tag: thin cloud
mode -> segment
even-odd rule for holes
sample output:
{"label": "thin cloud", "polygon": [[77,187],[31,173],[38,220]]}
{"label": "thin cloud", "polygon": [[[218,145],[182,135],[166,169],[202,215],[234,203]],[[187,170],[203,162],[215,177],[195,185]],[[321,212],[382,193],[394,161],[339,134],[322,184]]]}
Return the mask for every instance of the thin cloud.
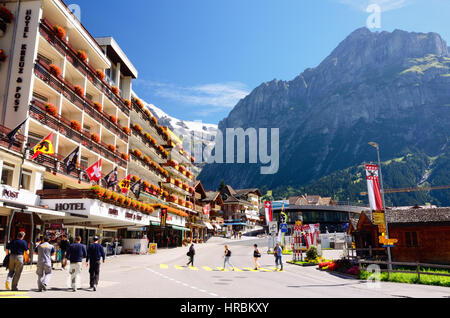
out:
{"label": "thin cloud", "polygon": [[368,5],[376,4],[380,6],[382,12],[390,11],[393,10],[400,9],[414,2],[414,0],[336,0],[342,4],[347,5],[358,10],[366,12],[366,9],[370,6]]}
{"label": "thin cloud", "polygon": [[136,80],[136,85],[145,87],[145,88],[150,90],[153,95],[165,98],[188,105],[195,106],[212,106],[216,108],[231,108],[235,106],[239,100],[249,94],[249,89],[245,84],[238,82],[215,83],[192,86],[179,86],[174,84],[157,82],[142,80]]}

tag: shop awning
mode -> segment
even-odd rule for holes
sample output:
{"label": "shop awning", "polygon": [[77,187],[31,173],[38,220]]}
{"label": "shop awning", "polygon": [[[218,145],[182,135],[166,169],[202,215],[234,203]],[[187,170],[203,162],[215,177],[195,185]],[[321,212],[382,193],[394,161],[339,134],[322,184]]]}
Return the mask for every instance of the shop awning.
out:
{"label": "shop awning", "polygon": [[208,222],[203,222],[209,230],[213,230],[214,229],[212,225]]}
{"label": "shop awning", "polygon": [[188,228],[178,226],[172,225],[171,225],[173,229],[184,231],[190,231],[190,229]]}
{"label": "shop awning", "polygon": [[158,226],[160,225],[160,222],[153,222],[152,220],[151,225]]}
{"label": "shop awning", "polygon": [[246,226],[248,224],[246,223],[241,222],[237,223],[225,223],[223,224],[228,226],[229,225],[242,225]]}

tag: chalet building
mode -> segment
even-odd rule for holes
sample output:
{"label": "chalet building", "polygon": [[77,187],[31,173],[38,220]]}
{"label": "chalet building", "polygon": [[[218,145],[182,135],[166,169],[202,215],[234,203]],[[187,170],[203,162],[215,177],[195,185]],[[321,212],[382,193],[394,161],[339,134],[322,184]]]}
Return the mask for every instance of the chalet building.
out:
{"label": "chalet building", "polygon": [[299,196],[289,197],[289,204],[292,205],[323,205],[321,206],[330,205],[337,205],[337,203],[332,200],[331,197],[322,197],[318,195],[310,195],[304,194],[306,195]]}
{"label": "chalet building", "polygon": [[204,204],[209,206],[210,214],[210,221],[214,228],[212,231],[213,235],[219,235],[222,231],[222,227],[224,223],[223,210],[224,203],[221,196],[219,191],[206,191],[206,197],[202,200]]}
{"label": "chalet building", "polygon": [[259,209],[261,194],[258,188],[250,189],[246,189],[234,190],[231,186],[227,185],[220,190],[223,202],[224,220],[225,221],[224,225],[228,227],[228,232],[235,231],[248,231],[254,229],[260,220]]}
{"label": "chalet building", "polygon": [[[386,217],[389,228],[389,237],[398,239],[398,243],[391,248],[392,260],[399,262],[414,262],[431,263],[450,264],[450,208],[410,208],[408,209],[392,209],[386,211]],[[353,236],[356,248],[381,248],[382,246],[378,240],[378,227],[374,225],[371,212],[362,212],[358,220],[352,219],[349,226],[348,233]],[[373,252],[373,256],[378,254],[385,257],[385,251]],[[368,257],[368,252],[359,252],[358,255],[362,257]]]}

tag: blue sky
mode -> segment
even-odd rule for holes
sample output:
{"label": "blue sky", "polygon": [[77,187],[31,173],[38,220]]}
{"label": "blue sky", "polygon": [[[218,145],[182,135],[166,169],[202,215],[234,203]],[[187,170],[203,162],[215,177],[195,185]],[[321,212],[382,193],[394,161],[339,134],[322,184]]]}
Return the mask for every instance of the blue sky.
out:
{"label": "blue sky", "polygon": [[145,100],[157,106],[172,116],[188,120],[201,120],[207,123],[217,123],[227,115],[238,101],[262,83],[273,79],[290,80],[307,68],[316,66],[348,35],[357,28],[365,26],[370,13],[365,11],[368,5],[375,2],[381,7],[381,28],[372,31],[392,31],[396,29],[419,32],[437,32],[450,43],[450,1],[446,0],[132,0],[65,0],[66,4],[78,4],[81,8],[81,21],[94,36],[113,36],[139,72],[139,78],[133,84],[134,91]]}

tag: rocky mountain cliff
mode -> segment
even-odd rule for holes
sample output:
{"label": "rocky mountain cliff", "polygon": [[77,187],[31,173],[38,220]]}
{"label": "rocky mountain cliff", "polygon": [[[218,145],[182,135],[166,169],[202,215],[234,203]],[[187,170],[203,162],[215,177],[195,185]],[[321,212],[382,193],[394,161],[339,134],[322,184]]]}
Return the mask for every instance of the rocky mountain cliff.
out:
{"label": "rocky mountain cliff", "polygon": [[[216,188],[221,179],[236,188],[263,187],[274,188],[281,185],[299,186],[308,184],[335,171],[370,161],[376,161],[376,150],[367,144],[370,140],[377,142],[380,146],[382,160],[388,160],[406,153],[423,153],[435,159],[448,154],[450,135],[450,54],[446,42],[436,33],[417,33],[398,30],[391,32],[372,32],[365,27],[351,33],[318,67],[307,69],[291,81],[275,80],[261,84],[237,104],[227,117],[219,123],[218,129],[224,132],[226,128],[280,128],[280,160],[278,173],[271,175],[260,175],[260,164],[207,164],[199,177],[207,188]],[[442,179],[435,175],[427,178],[450,182],[449,171],[435,165],[430,174],[440,171]],[[411,179],[411,186],[415,185]]]}

